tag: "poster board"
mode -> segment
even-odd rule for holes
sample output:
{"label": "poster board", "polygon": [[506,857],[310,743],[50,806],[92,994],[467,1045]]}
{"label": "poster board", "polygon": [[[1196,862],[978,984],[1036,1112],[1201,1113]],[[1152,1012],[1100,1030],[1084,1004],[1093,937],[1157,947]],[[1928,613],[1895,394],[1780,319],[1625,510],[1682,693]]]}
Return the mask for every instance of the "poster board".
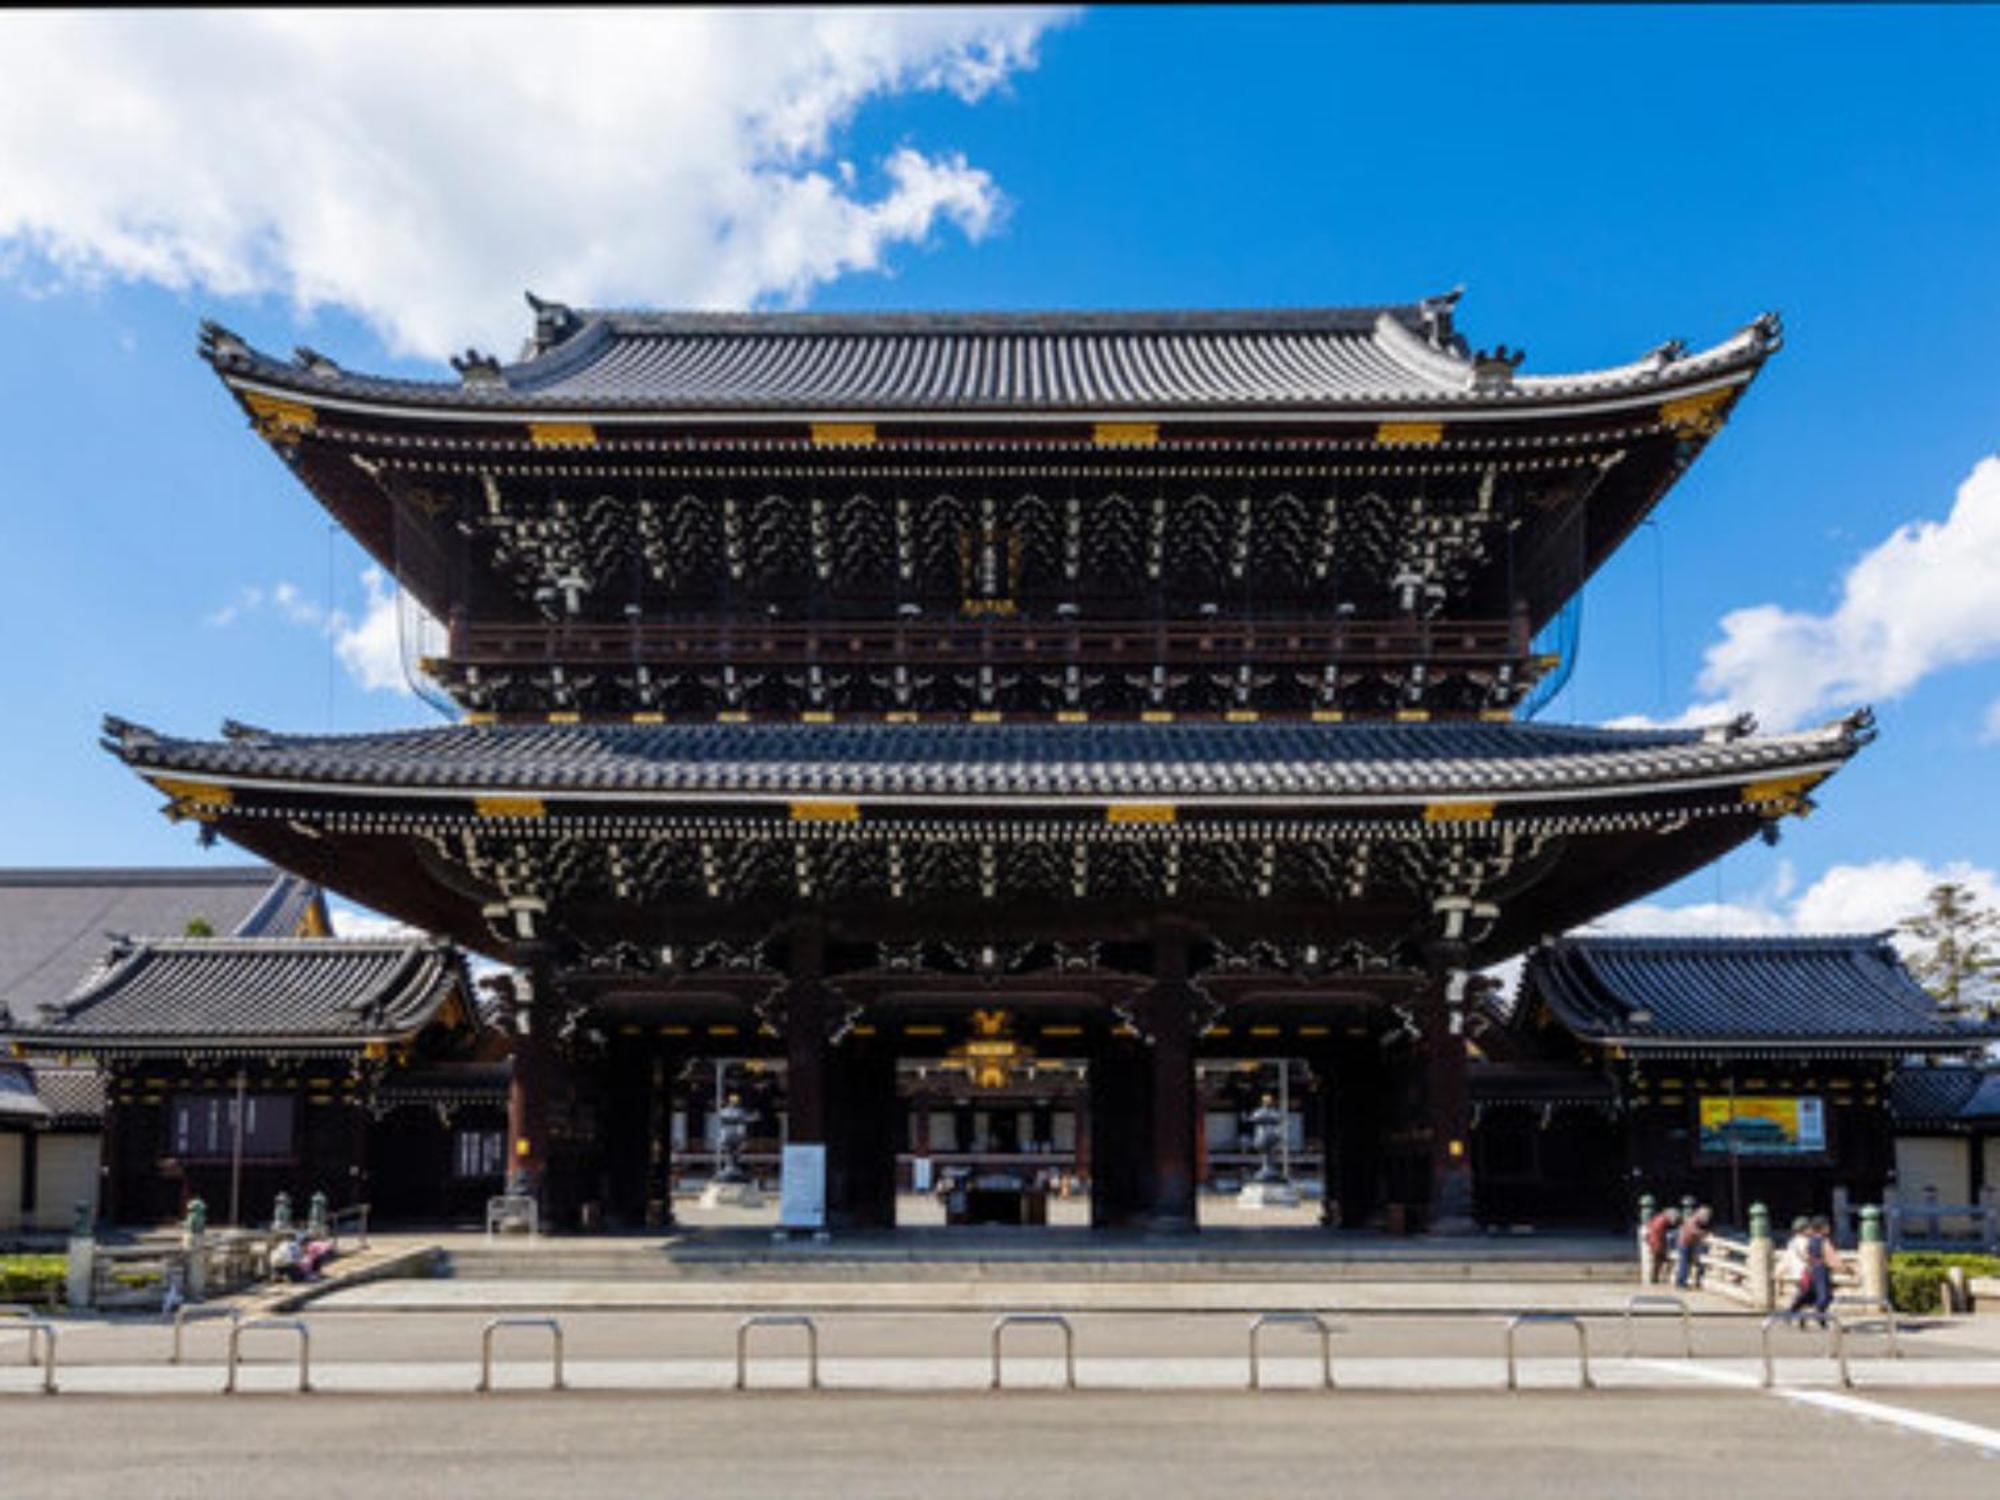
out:
{"label": "poster board", "polygon": [[826,1146],[822,1143],[788,1144],[782,1147],[779,1225],[785,1229],[819,1230],[825,1227],[826,1207]]}
{"label": "poster board", "polygon": [[1796,1156],[1824,1154],[1827,1147],[1823,1098],[1809,1095],[1740,1095],[1736,1096],[1704,1095],[1699,1098],[1699,1151],[1705,1155],[1729,1155],[1733,1149],[1738,1156]]}

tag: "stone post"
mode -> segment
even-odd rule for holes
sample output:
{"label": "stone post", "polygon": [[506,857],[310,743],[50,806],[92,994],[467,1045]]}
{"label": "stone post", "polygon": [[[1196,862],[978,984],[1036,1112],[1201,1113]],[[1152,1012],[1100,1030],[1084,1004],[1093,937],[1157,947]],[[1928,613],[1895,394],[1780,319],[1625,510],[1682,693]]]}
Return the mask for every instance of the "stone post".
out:
{"label": "stone post", "polygon": [[1656,1201],[1651,1193],[1644,1193],[1638,1200],[1637,1248],[1638,1252],[1639,1284],[1643,1287],[1650,1286],[1658,1273],[1646,1233],[1647,1227],[1657,1211]]}
{"label": "stone post", "polygon": [[1749,1209],[1748,1254],[1748,1290],[1752,1307],[1761,1311],[1771,1311],[1775,1301],[1774,1249],[1768,1208],[1763,1203],[1753,1203]]}
{"label": "stone post", "polygon": [[1889,1268],[1888,1251],[1883,1232],[1882,1210],[1876,1205],[1863,1205],[1859,1211],[1859,1230],[1858,1269],[1862,1296],[1885,1303],[1889,1296]]}
{"label": "stone post", "polygon": [[325,1191],[315,1191],[309,1200],[307,1234],[311,1239],[326,1239],[329,1234],[329,1204]]}
{"label": "stone post", "polygon": [[293,1201],[289,1192],[281,1191],[275,1195],[271,1227],[274,1233],[290,1233],[295,1229]]}
{"label": "stone post", "polygon": [[207,1212],[204,1200],[198,1197],[189,1202],[184,1226],[183,1239],[186,1268],[183,1292],[187,1302],[203,1301],[206,1294],[206,1262],[205,1243],[207,1223]]}
{"label": "stone post", "polygon": [[90,1205],[86,1201],[75,1204],[75,1213],[68,1245],[66,1292],[68,1306],[73,1310],[87,1309],[94,1304],[94,1229]]}

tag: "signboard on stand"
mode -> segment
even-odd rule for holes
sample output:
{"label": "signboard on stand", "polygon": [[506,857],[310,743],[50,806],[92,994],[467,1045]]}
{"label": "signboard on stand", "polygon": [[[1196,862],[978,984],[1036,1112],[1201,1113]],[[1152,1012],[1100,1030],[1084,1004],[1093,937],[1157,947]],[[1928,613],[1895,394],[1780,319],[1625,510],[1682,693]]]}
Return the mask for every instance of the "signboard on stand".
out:
{"label": "signboard on stand", "polygon": [[826,1148],[823,1143],[785,1144],[782,1149],[779,1228],[783,1229],[816,1231],[826,1227]]}
{"label": "signboard on stand", "polygon": [[1817,1096],[1703,1096],[1699,1100],[1700,1149],[1703,1153],[1776,1156],[1821,1154],[1827,1149],[1823,1100]]}

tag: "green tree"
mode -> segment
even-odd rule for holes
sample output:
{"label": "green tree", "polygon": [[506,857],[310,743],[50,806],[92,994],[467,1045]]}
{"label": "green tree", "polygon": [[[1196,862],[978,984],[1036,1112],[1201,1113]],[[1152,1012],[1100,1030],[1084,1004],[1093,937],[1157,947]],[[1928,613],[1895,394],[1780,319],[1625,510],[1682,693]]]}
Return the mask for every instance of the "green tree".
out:
{"label": "green tree", "polygon": [[184,927],[184,936],[196,938],[214,937],[215,931],[212,922],[204,915],[196,915],[187,920]]}
{"label": "green tree", "polygon": [[2000,912],[1981,905],[1976,895],[1962,882],[1946,881],[1935,885],[1927,895],[1924,909],[1900,923],[1898,930],[1915,942],[1906,962],[1916,978],[1949,1012],[1993,1016],[2000,989]]}

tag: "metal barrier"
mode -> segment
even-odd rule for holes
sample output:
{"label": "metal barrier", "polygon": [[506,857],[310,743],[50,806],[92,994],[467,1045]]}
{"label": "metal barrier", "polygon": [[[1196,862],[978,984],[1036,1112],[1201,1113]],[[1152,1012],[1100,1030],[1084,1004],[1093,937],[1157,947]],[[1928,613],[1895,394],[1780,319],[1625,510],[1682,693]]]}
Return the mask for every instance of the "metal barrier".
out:
{"label": "metal barrier", "polygon": [[172,1325],[172,1345],[168,1364],[178,1365],[182,1362],[184,1326],[188,1321],[227,1318],[234,1324],[240,1324],[243,1317],[241,1310],[235,1307],[205,1306],[183,1304],[175,1310]]}
{"label": "metal barrier", "polygon": [[482,1334],[481,1376],[475,1391],[486,1394],[492,1390],[492,1353],[495,1333],[502,1328],[546,1328],[552,1336],[553,1366],[552,1390],[560,1391],[566,1389],[563,1371],[563,1356],[564,1336],[560,1322],[552,1317],[517,1317],[496,1317],[485,1324]]}
{"label": "metal barrier", "polygon": [[1300,1312],[1277,1312],[1259,1315],[1249,1326],[1249,1366],[1248,1389],[1260,1390],[1259,1334],[1266,1326],[1285,1325],[1308,1327],[1316,1331],[1319,1337],[1322,1384],[1325,1390],[1335,1389],[1331,1349],[1331,1336],[1337,1330],[1315,1314]]}
{"label": "metal barrier", "polygon": [[1060,1314],[1046,1313],[1018,1313],[1001,1316],[993,1323],[991,1334],[991,1376],[989,1389],[998,1390],[1002,1388],[1002,1337],[1005,1329],[1011,1326],[1038,1325],[1059,1327],[1062,1332],[1064,1345],[1065,1389],[1077,1390],[1074,1331],[1068,1319]]}
{"label": "metal barrier", "polygon": [[[44,1394],[57,1394],[55,1370],[57,1329],[54,1324],[44,1318],[29,1317],[0,1323],[0,1333],[19,1330],[27,1333],[28,1365],[35,1362],[36,1340],[41,1339]],[[17,1304],[5,1306],[0,1311],[12,1313]]]}
{"label": "metal barrier", "polygon": [[[1761,1386],[1768,1389],[1775,1384],[1775,1373],[1770,1336],[1773,1328],[1781,1324],[1803,1327],[1803,1318],[1790,1312],[1776,1312],[1762,1320],[1760,1331],[1763,1370]],[[1845,1346],[1846,1326],[1838,1316],[1828,1315],[1825,1321],[1828,1334],[1828,1353],[1837,1363],[1841,1386],[1851,1388],[1853,1384],[1846,1357]]]}
{"label": "metal barrier", "polygon": [[488,1198],[485,1215],[485,1236],[490,1243],[500,1227],[512,1223],[525,1222],[529,1238],[539,1238],[539,1203],[533,1196],[506,1194]]}
{"label": "metal barrier", "polygon": [[298,1392],[310,1393],[313,1388],[310,1382],[309,1361],[310,1333],[303,1319],[271,1318],[254,1318],[236,1321],[231,1328],[228,1341],[226,1382],[222,1390],[224,1394],[234,1393],[237,1389],[241,1337],[245,1332],[267,1330],[290,1330],[298,1335],[299,1347]]}
{"label": "metal barrier", "polygon": [[802,1314],[764,1314],[745,1318],[738,1325],[736,1335],[736,1361],[735,1390],[747,1390],[747,1350],[749,1332],[756,1327],[799,1327],[805,1330],[807,1338],[808,1389],[820,1390],[817,1323],[810,1317]]}
{"label": "metal barrier", "polygon": [[1512,1317],[1506,1326],[1506,1388],[1511,1391],[1518,1389],[1515,1343],[1517,1330],[1525,1324],[1564,1325],[1574,1328],[1578,1340],[1580,1388],[1591,1389],[1595,1387],[1590,1372],[1587,1330],[1581,1319],[1571,1314],[1554,1312],[1527,1312]]}
{"label": "metal barrier", "polygon": [[1641,1294],[1628,1297],[1623,1314],[1625,1333],[1625,1356],[1630,1359],[1636,1355],[1636,1332],[1633,1314],[1644,1311],[1659,1313],[1677,1313],[1681,1322],[1683,1337],[1683,1357],[1692,1359],[1694,1355],[1691,1314],[1686,1301],[1681,1297],[1665,1294]]}
{"label": "metal barrier", "polygon": [[0,1317],[24,1320],[24,1323],[9,1326],[28,1326],[31,1331],[26,1347],[25,1364],[32,1365],[37,1361],[37,1330],[48,1327],[45,1309],[38,1309],[26,1303],[0,1304]]}
{"label": "metal barrier", "polygon": [[[1836,1308],[1844,1305],[1859,1307],[1878,1315],[1886,1338],[1889,1357],[1896,1360],[1902,1357],[1899,1338],[1899,1328],[1896,1311],[1889,1299],[1853,1294],[1834,1296],[1832,1305]],[[1848,1320],[1845,1326],[1848,1333],[1861,1331],[1869,1320]]]}

